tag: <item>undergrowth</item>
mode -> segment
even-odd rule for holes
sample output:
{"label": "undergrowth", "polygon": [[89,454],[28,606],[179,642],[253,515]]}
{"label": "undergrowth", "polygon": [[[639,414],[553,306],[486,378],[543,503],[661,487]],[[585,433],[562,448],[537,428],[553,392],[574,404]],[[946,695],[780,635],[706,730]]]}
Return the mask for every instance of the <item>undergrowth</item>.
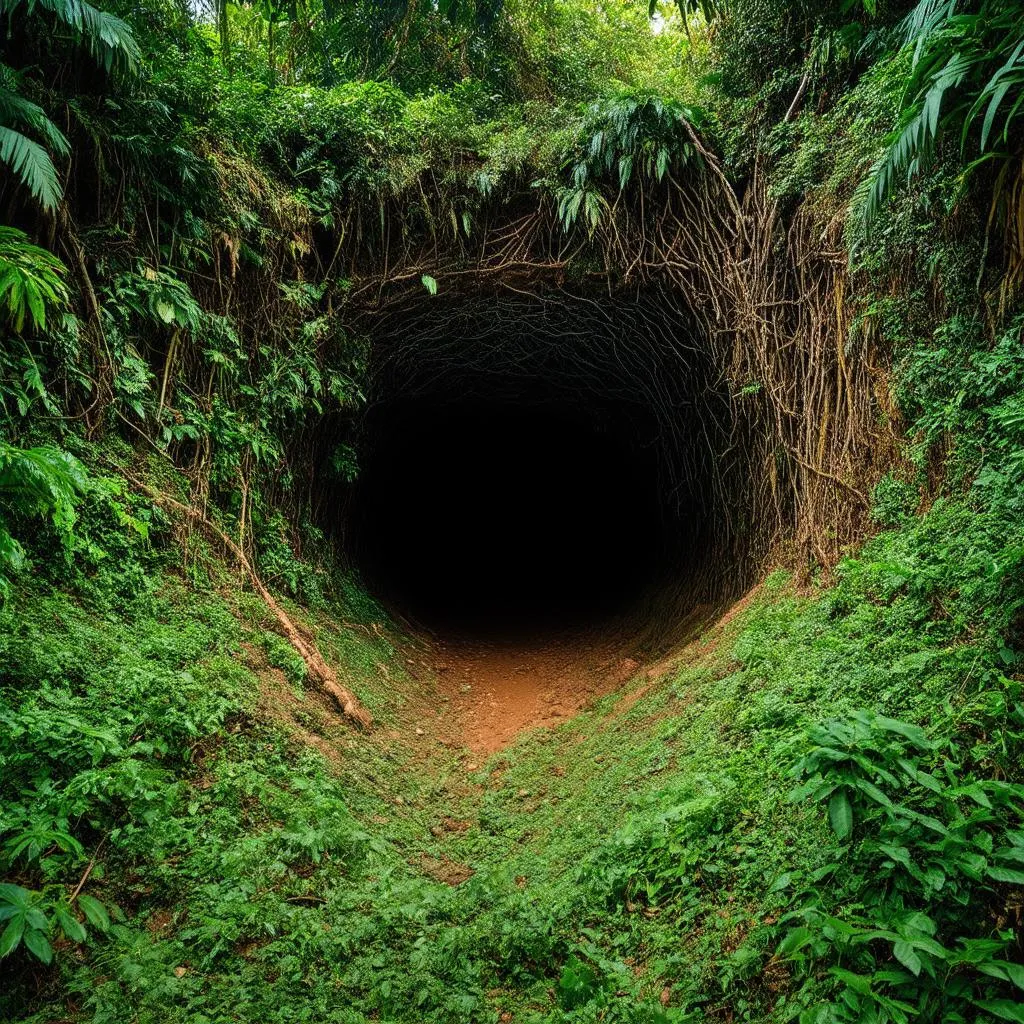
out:
{"label": "undergrowth", "polygon": [[[1024,713],[1019,676],[1024,544],[1017,504],[1021,492],[1018,325],[988,350],[967,343],[954,324],[909,356],[902,377],[920,451],[952,423],[960,442],[944,455],[957,486],[918,515],[913,481],[892,479],[876,492],[877,519],[890,526],[841,564],[829,588],[800,595],[781,572],[767,579],[742,612],[681,651],[675,668],[631,697],[613,694],[557,729],[533,734],[474,771],[456,751],[412,732],[410,714],[380,671],[401,672],[398,651],[380,630],[385,617],[349,583],[309,624],[386,725],[368,740],[355,736],[303,692],[300,665],[268,630],[264,612],[229,583],[203,588],[138,533],[122,535],[121,569],[134,559],[142,585],[118,595],[131,573],[101,576],[102,558],[25,589],[3,612],[4,907],[7,923],[24,921],[5,965],[4,1013],[47,1021],[62,990],[71,1018],[98,1021],[394,1021],[1021,1020],[1019,912],[1024,882]],[[105,497],[79,526],[97,547],[113,529]],[[473,873],[455,886],[436,872],[449,862]],[[297,718],[274,713],[285,693],[300,705]],[[405,677],[405,701],[431,696]],[[267,674],[287,689],[267,705]]]}
{"label": "undergrowth", "polygon": [[[0,85],[1,188],[10,226],[0,230],[0,1019],[15,1021],[165,1024],[421,1022],[922,1022],[1024,1021],[1024,358],[1021,343],[1021,12],[1010,0],[865,3],[490,4],[217,5],[213,21],[184,6],[147,0],[115,7],[10,1]],[[522,231],[521,211],[547,211],[555,228],[542,246],[559,283],[594,275],[594,238],[629,221],[631,196],[656,213],[660,184],[695,177],[715,160],[753,231],[763,191],[767,252],[795,245],[781,292],[715,324],[725,332],[801,304],[797,278],[827,282],[796,327],[820,341],[795,361],[838,358],[835,407],[862,400],[875,420],[849,440],[874,484],[858,534],[873,533],[813,585],[775,572],[726,620],[677,653],[661,679],[640,678],[556,728],[528,735],[481,766],[415,723],[443,717],[431,680],[407,670],[415,648],[343,567],[311,512],[359,475],[353,428],[364,404],[371,342],[340,315],[359,288],[385,296],[388,273],[405,273],[425,302],[470,265],[478,242]],[[153,494],[201,509],[238,547],[379,723],[368,736],[351,731],[305,680],[305,664],[223,554]],[[831,425],[822,421],[809,448],[774,453],[773,496],[797,486],[799,455],[825,451]],[[670,202],[656,220],[657,234],[690,231]],[[797,375],[777,414],[803,417]],[[754,399],[772,384],[751,376],[738,397]],[[854,363],[870,396],[846,390]],[[859,496],[860,476],[831,482]]]}

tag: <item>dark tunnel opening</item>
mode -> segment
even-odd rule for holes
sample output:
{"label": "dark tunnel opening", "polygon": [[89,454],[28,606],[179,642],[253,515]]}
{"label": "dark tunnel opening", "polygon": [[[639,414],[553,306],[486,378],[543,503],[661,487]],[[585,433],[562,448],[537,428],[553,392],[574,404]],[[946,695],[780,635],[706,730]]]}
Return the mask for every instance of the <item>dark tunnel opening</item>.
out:
{"label": "dark tunnel opening", "polygon": [[554,298],[495,297],[402,310],[374,322],[372,384],[358,439],[360,479],[343,503],[344,542],[366,582],[393,612],[438,634],[506,638],[606,625],[670,596],[675,615],[720,589],[727,552],[734,549],[734,514],[727,501],[729,406],[718,371],[685,313],[658,293],[605,304],[559,292]]}
{"label": "dark tunnel opening", "polygon": [[507,634],[583,626],[625,612],[658,577],[677,538],[668,535],[660,501],[655,450],[638,447],[620,423],[598,420],[572,408],[433,399],[402,404],[377,418],[361,486],[361,565],[368,578],[410,617],[438,629]]}

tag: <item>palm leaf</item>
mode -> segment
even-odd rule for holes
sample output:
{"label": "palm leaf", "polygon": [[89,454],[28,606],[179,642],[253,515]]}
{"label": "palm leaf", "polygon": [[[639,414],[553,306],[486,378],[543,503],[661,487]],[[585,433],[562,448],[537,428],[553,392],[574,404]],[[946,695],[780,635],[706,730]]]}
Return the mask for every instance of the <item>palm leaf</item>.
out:
{"label": "palm leaf", "polygon": [[26,126],[44,137],[51,149],[61,156],[67,155],[69,148],[67,139],[40,106],[20,96],[10,89],[0,85],[0,124],[10,127],[16,124]]}
{"label": "palm leaf", "polygon": [[[950,131],[959,135],[961,150],[965,151],[981,117],[977,147],[983,157],[999,137],[1009,142],[1012,125],[1024,106],[1024,16],[1018,0],[980,0],[975,13],[957,13],[958,0],[921,0],[904,22],[906,45],[913,48],[913,70],[899,128],[889,138],[886,150],[869,173],[861,221],[866,229],[895,189],[904,171],[909,178],[920,172],[933,157],[940,137]],[[1001,131],[995,130],[999,111],[1008,108]],[[969,163],[968,174],[980,161]]]}
{"label": "palm leaf", "polygon": [[0,14],[12,15],[22,7],[30,17],[37,8],[47,11],[72,29],[94,58],[108,71],[117,63],[121,63],[127,70],[134,70],[140,59],[141,53],[129,25],[118,17],[81,0],[0,0]]}
{"label": "palm leaf", "polygon": [[43,147],[12,128],[0,126],[0,161],[8,165],[14,174],[47,211],[55,210],[60,200],[61,190],[52,158]]}

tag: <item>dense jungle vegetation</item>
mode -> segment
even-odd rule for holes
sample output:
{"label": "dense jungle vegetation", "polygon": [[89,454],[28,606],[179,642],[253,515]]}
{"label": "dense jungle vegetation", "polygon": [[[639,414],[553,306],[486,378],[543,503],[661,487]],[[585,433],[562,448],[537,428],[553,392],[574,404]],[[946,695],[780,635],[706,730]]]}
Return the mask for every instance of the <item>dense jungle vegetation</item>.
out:
{"label": "dense jungle vegetation", "polygon": [[[103,0],[0,0],[0,1020],[38,1022],[354,1022],[1024,1021],[1024,6],[1014,0],[278,0]],[[624,389],[686,422],[671,465],[706,491],[710,561],[680,581],[643,631],[645,671],[555,727],[533,731],[486,760],[436,736],[444,685],[423,637],[370,596],[337,509],[346,509],[365,460],[364,414],[381,385],[384,336],[397,363],[443,375],[461,309],[475,310],[476,350],[499,377],[534,341],[485,341],[483,295],[597,324],[620,309],[641,309],[648,334],[609,334]],[[561,393],[587,394],[577,357],[603,373],[603,349],[563,338],[546,366]],[[640,379],[669,367],[684,333],[702,356],[692,393]],[[657,335],[662,362],[628,361]]]}

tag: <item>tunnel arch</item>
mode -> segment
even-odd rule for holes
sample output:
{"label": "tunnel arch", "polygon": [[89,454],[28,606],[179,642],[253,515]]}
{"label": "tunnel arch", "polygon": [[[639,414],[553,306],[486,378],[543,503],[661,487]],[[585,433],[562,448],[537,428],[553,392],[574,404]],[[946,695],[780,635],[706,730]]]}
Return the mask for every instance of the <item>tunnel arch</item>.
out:
{"label": "tunnel arch", "polygon": [[752,561],[742,493],[748,478],[718,344],[674,289],[658,286],[609,291],[558,284],[465,290],[393,303],[370,320],[371,356],[367,400],[355,437],[362,472],[355,487],[323,503],[325,528],[342,532],[343,545],[374,591],[398,614],[433,629],[502,632],[573,627],[634,614],[679,619],[692,607],[730,598],[750,580]]}
{"label": "tunnel arch", "polygon": [[[601,305],[619,323],[625,310],[649,303],[660,326],[639,336],[678,349],[664,364],[686,381],[694,365],[714,367],[714,401],[695,401],[704,416],[682,415],[688,437],[709,433],[701,446],[665,444],[664,418],[658,417],[658,479],[704,480],[706,486],[659,489],[661,517],[675,493],[698,497],[704,530],[697,559],[679,563],[678,608],[692,607],[700,594],[735,594],[771,561],[793,568],[802,579],[831,566],[870,528],[870,490],[891,460],[898,432],[898,414],[885,392],[887,357],[879,350],[877,324],[849,302],[850,271],[840,219],[820,223],[806,210],[795,216],[769,192],[760,174],[735,181],[690,126],[683,125],[697,159],[682,168],[616,183],[614,175],[598,184],[599,214],[567,218],[557,186],[512,171],[497,188],[464,192],[430,175],[420,180],[417,202],[381,194],[369,209],[349,208],[337,233],[312,240],[310,273],[325,286],[323,369],[338,358],[352,391],[318,422],[299,425],[286,451],[287,464],[275,484],[298,524],[312,519],[357,568],[372,567],[359,538],[359,492],[345,476],[354,430],[364,465],[375,447],[368,426],[380,419],[381,367],[430,348],[430,333],[440,330],[455,339],[492,334],[469,321],[494,315],[494,302],[524,301],[533,313],[562,305],[584,318],[586,303]],[[465,359],[436,358],[433,352],[424,361],[447,379]],[[369,343],[371,372],[367,387],[355,339]],[[659,598],[651,616],[662,625],[671,620],[670,603]],[[572,393],[581,379],[578,367],[555,374]],[[365,415],[352,397],[359,387],[369,395]],[[705,511],[710,493],[719,494],[711,516]],[[722,399],[726,416],[709,413]],[[492,359],[496,346],[477,344]],[[648,380],[674,379],[668,374],[647,375]],[[702,474],[699,459],[714,463]],[[698,353],[680,359],[679,348]]]}
{"label": "tunnel arch", "polygon": [[[379,233],[358,230],[329,257],[345,278],[345,298],[336,318],[344,334],[369,339],[370,365],[366,409],[356,417],[355,440],[365,473],[379,447],[380,429],[406,393],[419,395],[421,413],[444,389],[486,393],[491,407],[513,400],[523,406],[600,409],[616,436],[652,434],[658,512],[644,522],[659,535],[661,573],[675,581],[648,601],[646,618],[664,635],[667,624],[704,600],[726,600],[752,581],[769,559],[782,560],[802,574],[834,564],[847,544],[864,534],[870,485],[885,460],[891,410],[880,404],[873,381],[884,373],[868,334],[854,332],[844,300],[847,267],[832,224],[821,237],[810,222],[786,226],[779,207],[756,177],[737,192],[712,153],[693,139],[703,158],[687,174],[631,183],[592,224],[567,224],[544,193],[521,181],[480,201],[470,222],[439,214],[454,197],[423,193],[443,204],[427,222],[410,226],[401,210],[382,207]],[[345,410],[299,438],[295,462],[311,479],[307,493],[314,517],[383,595],[395,594],[394,580],[381,579],[364,528],[366,487],[330,480],[327,451],[352,437],[352,416]],[[831,239],[814,275],[807,274],[807,253],[818,253],[824,238]],[[392,610],[404,612],[399,594]]]}

